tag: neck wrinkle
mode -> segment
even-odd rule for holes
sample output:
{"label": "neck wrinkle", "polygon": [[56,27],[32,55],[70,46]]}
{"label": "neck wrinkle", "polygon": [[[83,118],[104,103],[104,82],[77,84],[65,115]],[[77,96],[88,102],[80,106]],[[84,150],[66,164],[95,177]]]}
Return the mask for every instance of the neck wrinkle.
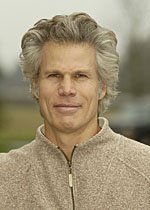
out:
{"label": "neck wrinkle", "polygon": [[61,148],[64,152],[68,150],[68,151],[72,151],[75,145],[80,144],[80,143],[89,139],[94,136],[101,130],[99,126],[97,125],[92,130],[88,130],[87,132],[87,129],[81,130],[77,132],[78,131],[75,131],[69,134],[70,133],[64,133],[57,130],[55,133],[55,130],[48,128],[45,125],[45,134],[46,138],[54,144]]}

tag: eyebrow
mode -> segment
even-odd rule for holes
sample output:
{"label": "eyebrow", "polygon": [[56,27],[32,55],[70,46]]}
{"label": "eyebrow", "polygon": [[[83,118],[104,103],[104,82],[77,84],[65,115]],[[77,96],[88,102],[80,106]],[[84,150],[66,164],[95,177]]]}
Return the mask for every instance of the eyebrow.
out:
{"label": "eyebrow", "polygon": [[[75,70],[72,72],[73,71],[69,71],[66,73],[70,72],[68,73],[75,74],[82,73],[91,74],[91,71],[90,71],[86,69],[81,69],[83,70]],[[42,73],[45,75],[47,75],[51,73],[55,73],[58,74],[56,73],[60,74],[64,74],[59,70],[47,70]]]}
{"label": "eyebrow", "polygon": [[55,74],[60,73],[58,74],[62,73],[58,70],[47,70],[42,73],[45,75],[47,75],[51,73],[57,73]]}

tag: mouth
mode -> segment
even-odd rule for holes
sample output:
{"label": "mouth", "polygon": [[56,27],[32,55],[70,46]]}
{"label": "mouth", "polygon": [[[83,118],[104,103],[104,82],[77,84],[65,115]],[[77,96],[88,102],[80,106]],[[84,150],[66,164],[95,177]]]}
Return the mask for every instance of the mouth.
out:
{"label": "mouth", "polygon": [[81,105],[75,104],[58,104],[54,105],[54,107],[58,112],[63,113],[67,113],[71,114],[76,112],[77,111],[81,108]]}

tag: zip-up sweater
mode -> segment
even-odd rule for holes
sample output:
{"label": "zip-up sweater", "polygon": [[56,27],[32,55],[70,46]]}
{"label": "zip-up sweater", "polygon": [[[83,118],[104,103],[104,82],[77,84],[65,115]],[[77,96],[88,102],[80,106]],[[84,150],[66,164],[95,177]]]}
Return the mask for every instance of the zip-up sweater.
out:
{"label": "zip-up sweater", "polygon": [[35,140],[28,144],[16,150],[12,150],[8,153],[4,154],[0,154],[0,210],[150,210],[150,147],[115,133],[110,128],[106,119],[100,118],[101,131],[91,138],[75,146],[69,162],[62,151],[42,134],[43,125],[38,128]]}

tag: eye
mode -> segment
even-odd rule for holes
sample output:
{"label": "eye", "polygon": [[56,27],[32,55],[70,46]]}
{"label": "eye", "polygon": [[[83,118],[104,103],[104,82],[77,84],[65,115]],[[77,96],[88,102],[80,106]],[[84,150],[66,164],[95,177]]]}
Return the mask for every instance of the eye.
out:
{"label": "eye", "polygon": [[75,74],[75,76],[78,80],[78,78],[81,79],[79,78],[83,79],[89,77],[84,73],[79,73]]}
{"label": "eye", "polygon": [[61,75],[58,73],[51,73],[47,76],[50,78],[60,78]]}

